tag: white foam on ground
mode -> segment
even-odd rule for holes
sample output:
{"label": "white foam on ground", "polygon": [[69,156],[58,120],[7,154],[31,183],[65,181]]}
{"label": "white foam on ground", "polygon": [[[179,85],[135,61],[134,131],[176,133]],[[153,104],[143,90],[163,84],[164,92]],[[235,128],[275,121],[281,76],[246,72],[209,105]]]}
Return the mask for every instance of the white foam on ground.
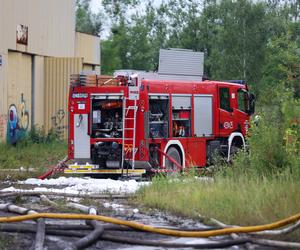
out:
{"label": "white foam on ground", "polygon": [[125,211],[125,209],[123,205],[119,204],[112,203],[106,202],[102,205],[106,208],[111,208],[117,211]]}
{"label": "white foam on ground", "polygon": [[[19,181],[18,184],[27,184],[41,186],[58,186],[61,188],[45,187],[36,187],[30,191],[47,192],[53,192],[74,194],[83,193],[92,193],[97,194],[101,193],[118,194],[127,194],[136,192],[141,186],[150,184],[147,182],[138,182],[134,180],[123,181],[108,179],[81,178],[72,177],[60,177],[58,178],[54,178],[42,180],[33,178],[28,179],[24,181]],[[10,187],[5,189],[2,189],[2,191],[22,191],[22,189],[15,189],[14,187]]]}

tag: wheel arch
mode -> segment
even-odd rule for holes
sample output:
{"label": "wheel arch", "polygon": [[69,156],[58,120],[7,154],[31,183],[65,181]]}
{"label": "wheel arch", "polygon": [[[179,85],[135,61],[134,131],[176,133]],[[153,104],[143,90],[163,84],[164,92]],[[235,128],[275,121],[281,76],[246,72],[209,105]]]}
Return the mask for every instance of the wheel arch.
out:
{"label": "wheel arch", "polygon": [[[185,167],[185,154],[184,149],[180,141],[178,140],[170,140],[166,145],[164,149],[164,153],[168,153],[167,152],[170,147],[175,147],[178,151],[180,155],[182,163],[183,164],[181,164],[184,169]],[[167,157],[163,156],[163,167],[165,167],[166,158]]]}
{"label": "wheel arch", "polygon": [[231,133],[228,139],[228,151],[227,160],[229,163],[230,159],[231,147],[234,142],[238,144],[241,148],[245,148],[245,140],[243,134],[240,132],[234,132],[232,133]]}

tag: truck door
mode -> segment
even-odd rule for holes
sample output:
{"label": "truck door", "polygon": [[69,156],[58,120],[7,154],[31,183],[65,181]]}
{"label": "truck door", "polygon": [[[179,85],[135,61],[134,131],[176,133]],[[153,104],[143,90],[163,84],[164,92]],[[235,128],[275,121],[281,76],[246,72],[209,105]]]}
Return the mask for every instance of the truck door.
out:
{"label": "truck door", "polygon": [[234,130],[235,124],[234,124],[233,103],[232,99],[236,98],[235,97],[235,93],[230,90],[229,86],[220,86],[218,87],[219,101],[218,103],[219,107],[219,132],[220,136],[228,137]]}
{"label": "truck door", "polygon": [[90,159],[90,137],[88,134],[88,114],[75,114],[74,117],[74,158],[80,160],[86,159]]}
{"label": "truck door", "polygon": [[247,112],[249,111],[249,95],[247,91],[244,89],[240,88],[235,90],[236,94],[236,105],[234,108],[234,113],[235,121],[237,128],[238,131],[242,132],[243,135],[245,135],[249,127],[249,116]]}

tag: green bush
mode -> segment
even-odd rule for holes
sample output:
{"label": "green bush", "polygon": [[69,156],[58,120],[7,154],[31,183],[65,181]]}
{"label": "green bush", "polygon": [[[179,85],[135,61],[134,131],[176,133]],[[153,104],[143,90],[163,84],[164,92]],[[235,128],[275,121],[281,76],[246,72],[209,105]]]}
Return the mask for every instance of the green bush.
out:
{"label": "green bush", "polygon": [[280,175],[286,172],[292,173],[296,178],[300,176],[300,157],[299,153],[300,149],[300,123],[299,119],[300,115],[300,101],[294,98],[291,91],[278,87],[277,92],[273,89],[272,93],[276,93],[271,97],[266,95],[266,98],[270,98],[270,105],[262,107],[258,113],[259,117],[256,122],[252,122],[251,130],[247,139],[249,147],[249,152],[239,152],[234,160],[234,167],[236,172],[249,173],[251,176],[256,175],[265,176],[276,175]]}

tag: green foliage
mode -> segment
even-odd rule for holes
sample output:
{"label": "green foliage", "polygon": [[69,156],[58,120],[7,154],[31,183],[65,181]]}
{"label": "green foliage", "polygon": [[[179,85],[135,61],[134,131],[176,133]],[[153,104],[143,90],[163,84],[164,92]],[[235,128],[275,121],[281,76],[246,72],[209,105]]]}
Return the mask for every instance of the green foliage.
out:
{"label": "green foliage", "polygon": [[238,1],[224,0],[219,1],[209,0],[171,0],[162,2],[159,6],[154,5],[152,1],[146,1],[145,11],[137,11],[141,6],[140,1],[132,0],[121,0],[117,1],[103,1],[103,6],[109,14],[112,23],[109,37],[102,44],[102,73],[110,74],[116,69],[124,69],[129,68],[136,69],[153,70],[157,69],[159,48],[178,47],[205,52],[205,71],[207,76],[216,79],[234,79],[241,78],[247,80],[257,95],[260,119],[258,125],[252,125],[251,137],[248,138],[251,153],[240,153],[234,163],[240,171],[252,171],[263,175],[276,174],[289,170],[298,171],[299,166],[299,126],[300,66],[300,25],[298,12],[300,5],[299,1],[288,1],[283,4],[278,1],[258,1],[242,0]]}
{"label": "green foliage", "polygon": [[112,74],[114,70],[119,69],[125,69],[129,68],[128,65],[129,50],[130,38],[128,32],[128,28],[126,20],[122,19],[119,24],[114,24],[112,28],[112,33],[109,40],[103,41],[101,46],[102,52],[101,65],[102,63],[102,72],[105,74]]}
{"label": "green foliage", "polygon": [[[277,90],[276,86],[281,85],[292,90],[294,92],[294,96],[298,98],[300,97],[300,30],[300,23],[290,23],[285,31],[270,41],[267,47],[267,51],[266,55],[268,60],[263,69],[263,76],[258,87],[260,87],[260,92],[274,91],[273,89]],[[268,98],[261,97],[261,101],[264,106],[269,102]]]}
{"label": "green foliage", "polygon": [[258,124],[252,124],[250,136],[248,139],[249,147],[249,153],[239,154],[235,161],[236,171],[244,171],[265,176],[272,174],[279,175],[287,171],[292,172],[294,177],[299,179],[300,173],[300,107],[299,103],[300,89],[300,22],[296,23],[288,23],[285,30],[277,34],[268,43],[266,50],[266,55],[267,61],[264,66],[262,72],[263,76],[256,88],[258,94],[258,105],[260,108],[258,112],[259,118]]}
{"label": "green foliage", "polygon": [[300,123],[299,119],[300,115],[300,109],[299,100],[294,98],[293,92],[279,85],[277,88],[273,89],[271,97],[269,92],[265,92],[270,102],[268,106],[263,106],[258,114],[259,118],[257,122],[252,124],[250,135],[247,140],[249,145],[249,152],[240,152],[234,162],[235,171],[242,174],[247,173],[251,176],[263,176],[280,175],[283,173],[288,172],[292,173],[295,178],[300,178]]}
{"label": "green foliage", "polygon": [[102,1],[102,9],[98,15],[92,14],[89,7],[90,0],[77,0],[77,30],[96,34],[103,23],[110,26],[109,36],[102,41],[102,73],[111,74],[114,70],[130,68],[148,70],[156,70],[158,63],[158,53],[160,48],[182,48],[203,51],[205,55],[205,76],[214,79],[244,79],[252,85],[255,92],[259,94],[263,88],[272,87],[279,81],[285,81],[286,87],[294,88],[297,97],[299,97],[299,41],[299,13],[300,5],[299,1],[289,1],[285,2],[264,0],[258,1],[242,0],[238,1],[224,0],[219,1],[211,0],[174,0],[162,1],[160,5],[149,0],[145,1],[134,0]]}
{"label": "green foliage", "polygon": [[42,130],[33,129],[27,137],[20,141],[15,145],[0,144],[0,169],[17,169],[21,168],[27,169],[31,168],[40,169],[45,169],[50,166],[55,165],[60,160],[67,154],[67,146],[65,142],[57,139],[58,138],[51,134],[46,135]]}
{"label": "green foliage", "polygon": [[102,26],[102,17],[101,13],[95,14],[92,13],[90,9],[90,0],[77,0],[76,3],[76,31],[90,34],[94,35],[99,36]]}
{"label": "green foliage", "polygon": [[55,131],[50,130],[50,132],[46,133],[44,129],[36,126],[35,126],[30,130],[29,134],[20,142],[24,143],[27,141],[29,141],[31,143],[41,144],[42,143],[49,143],[60,140],[58,136],[53,132]]}
{"label": "green foliage", "polygon": [[149,70],[152,69],[152,66],[154,62],[152,60],[152,49],[151,44],[148,37],[149,31],[147,25],[147,20],[143,18],[145,17],[140,17],[139,15],[135,15],[132,20],[134,24],[129,30],[129,34],[130,42],[129,51],[130,59],[129,64],[129,68],[145,70]]}
{"label": "green foliage", "polygon": [[217,14],[207,16],[206,20],[214,24],[214,34],[210,35],[209,39],[215,41],[211,43],[208,40],[209,49],[207,57],[207,66],[213,79],[244,79],[248,82],[257,82],[261,76],[260,68],[262,67],[264,60],[264,50],[267,43],[268,36],[266,20],[266,8],[263,3],[244,0],[235,2],[224,0],[217,5],[209,6],[212,10],[208,13],[216,12]]}
{"label": "green foliage", "polygon": [[115,21],[119,20],[120,17],[123,18],[125,14],[131,6],[132,7],[136,6],[141,2],[138,0],[113,0],[115,1],[107,0],[102,0],[102,4],[104,7],[104,8],[109,14],[111,18],[115,19]]}

